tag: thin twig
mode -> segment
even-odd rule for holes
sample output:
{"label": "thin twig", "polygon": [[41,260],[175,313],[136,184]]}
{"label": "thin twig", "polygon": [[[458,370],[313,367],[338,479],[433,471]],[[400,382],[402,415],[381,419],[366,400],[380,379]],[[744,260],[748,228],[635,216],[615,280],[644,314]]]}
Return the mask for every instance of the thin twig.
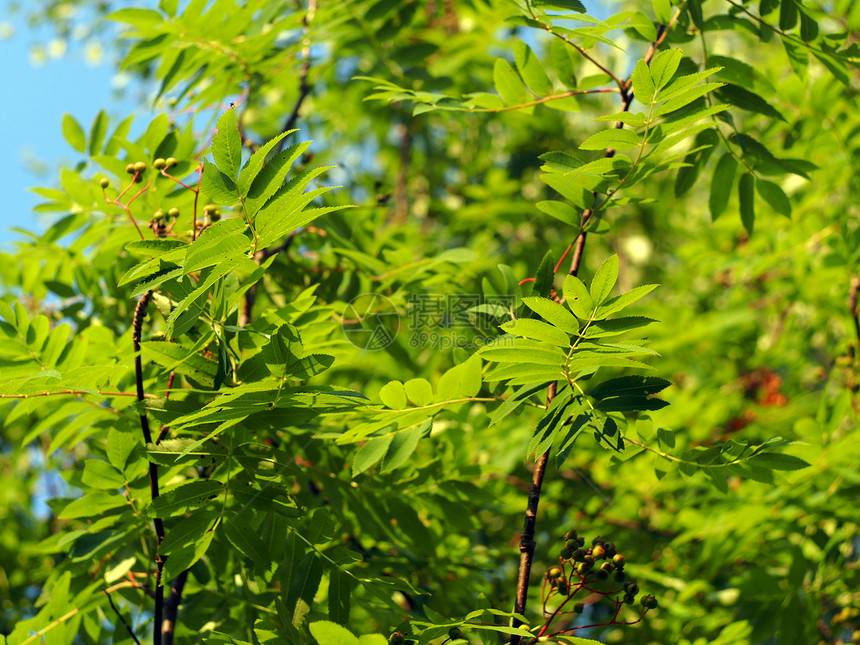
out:
{"label": "thin twig", "polygon": [[109,592],[105,589],[103,591],[107,597],[111,607],[127,630],[129,634],[133,640],[137,645],[141,645],[140,641],[135,634],[132,628],[120,612],[113,601],[113,600]]}
{"label": "thin twig", "polygon": [[[145,398],[143,387],[142,361],[140,344],[142,333],[142,327],[148,305],[152,298],[154,292],[150,289],[139,300],[134,312],[132,335],[135,357],[135,374],[137,397],[139,402],[143,402]],[[156,572],[153,645],[161,645],[161,628],[163,617],[163,591],[161,579],[165,560],[157,551],[165,536],[163,523],[161,518],[155,517],[154,524],[157,539],[156,548]],[[159,495],[158,472],[157,464],[149,461],[149,475],[151,499],[155,500]],[[139,413],[142,432],[145,444],[152,444],[152,437],[146,413],[142,409]]]}

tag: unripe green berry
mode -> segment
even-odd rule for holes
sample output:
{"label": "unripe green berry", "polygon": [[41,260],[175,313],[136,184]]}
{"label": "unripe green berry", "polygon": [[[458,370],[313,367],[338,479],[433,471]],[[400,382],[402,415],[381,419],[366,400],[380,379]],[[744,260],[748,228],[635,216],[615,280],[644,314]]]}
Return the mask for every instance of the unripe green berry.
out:
{"label": "unripe green berry", "polygon": [[463,633],[461,629],[456,626],[452,626],[448,631],[448,635],[452,640],[463,639]]}
{"label": "unripe green berry", "polygon": [[573,554],[573,550],[566,546],[565,547],[561,549],[560,556],[562,559],[566,560],[571,558]]}
{"label": "unripe green berry", "polygon": [[625,604],[630,605],[634,603],[635,601],[635,597],[633,596],[625,596],[622,602]]}
{"label": "unripe green berry", "polygon": [[584,610],[584,603],[579,602],[581,603],[576,603],[573,608],[573,612],[577,614],[581,614]]}
{"label": "unripe green berry", "polygon": [[213,222],[217,222],[221,219],[221,215],[220,210],[216,210],[214,211],[209,213],[210,220]]}
{"label": "unripe green berry", "polygon": [[610,574],[614,569],[614,565],[610,562],[605,562],[601,564],[600,570],[605,571]]}
{"label": "unripe green berry", "polygon": [[140,161],[135,163],[133,167],[135,172],[139,174],[145,172],[147,166],[145,162]]}
{"label": "unripe green berry", "polygon": [[621,570],[616,570],[614,574],[614,579],[618,582],[623,582],[626,578],[626,574]]}
{"label": "unripe green berry", "polygon": [[603,546],[607,558],[612,558],[617,554],[617,550],[613,542],[604,542]]}
{"label": "unripe green berry", "polygon": [[161,158],[156,158],[153,163],[153,167],[158,170],[161,170],[167,167],[167,163],[165,159]]}
{"label": "unripe green berry", "polygon": [[596,576],[598,580],[604,580],[608,579],[609,575],[609,572],[603,569],[599,569],[596,573]]}
{"label": "unripe green berry", "polygon": [[110,181],[106,178],[102,178],[99,183],[101,188],[104,189],[108,188],[110,184]]}
{"label": "unripe green berry", "polygon": [[579,545],[578,546],[578,541],[572,539],[565,541],[565,546],[570,549],[573,550],[577,549]]}
{"label": "unripe green berry", "polygon": [[166,166],[169,168],[174,167],[178,165],[178,160],[174,157],[170,157],[166,159]]}
{"label": "unripe green berry", "polygon": [[163,211],[159,209],[160,210],[156,210],[153,216],[153,219],[157,221],[164,219],[164,213]]}
{"label": "unripe green berry", "polygon": [[640,599],[640,603],[647,609],[654,609],[658,607],[658,603],[656,598],[652,595],[645,595]]}
{"label": "unripe green berry", "polygon": [[589,554],[587,554],[583,557],[583,561],[590,564],[594,564],[595,560],[594,556]]}
{"label": "unripe green berry", "polygon": [[390,635],[389,640],[390,645],[402,645],[405,643],[405,639],[403,635],[398,630]]}
{"label": "unripe green berry", "polygon": [[594,546],[595,546],[599,544],[603,544],[603,540],[600,536],[597,536],[593,539],[592,544]]}
{"label": "unripe green berry", "polygon": [[576,550],[573,554],[573,560],[577,562],[582,562],[585,560],[586,552],[582,549],[581,548]]}
{"label": "unripe green berry", "polygon": [[567,595],[569,591],[569,586],[567,582],[563,580],[559,582],[557,587],[558,591],[561,595]]}
{"label": "unripe green berry", "polygon": [[633,596],[637,595],[639,592],[639,588],[637,584],[632,582],[624,584],[624,590],[626,595]]}
{"label": "unripe green berry", "polygon": [[621,554],[617,554],[613,556],[612,561],[618,568],[623,568],[623,567],[625,563],[625,559],[623,555]]}
{"label": "unripe green berry", "polygon": [[581,575],[585,575],[594,568],[592,563],[586,562],[581,562],[577,567],[577,572]]}
{"label": "unripe green berry", "polygon": [[604,558],[605,554],[605,549],[600,545],[598,545],[592,548],[592,555],[594,559],[598,560]]}
{"label": "unripe green berry", "polygon": [[135,170],[134,164],[130,163],[128,163],[125,169],[128,174],[134,174]]}
{"label": "unripe green berry", "polygon": [[171,218],[175,218],[179,216],[180,212],[178,208],[174,207],[169,209],[168,214]]}
{"label": "unripe green berry", "polygon": [[565,541],[572,540],[576,540],[578,536],[577,537],[577,532],[574,530],[568,530],[564,535],[564,539]]}

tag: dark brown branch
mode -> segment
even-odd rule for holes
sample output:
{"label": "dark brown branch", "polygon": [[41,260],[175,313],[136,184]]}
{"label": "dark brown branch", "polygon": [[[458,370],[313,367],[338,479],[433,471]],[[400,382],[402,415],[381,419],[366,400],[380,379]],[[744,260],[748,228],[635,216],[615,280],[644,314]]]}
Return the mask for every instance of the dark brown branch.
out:
{"label": "dark brown branch", "polygon": [[858,292],[860,292],[860,276],[855,276],[851,279],[849,295],[849,309],[853,322],[857,344],[855,351],[855,358],[857,362],[857,367],[860,371],[860,310],[858,310]]}
{"label": "dark brown branch", "polygon": [[[528,585],[535,547],[534,539],[536,519],[542,486],[550,451],[548,450],[538,458],[530,487],[523,532],[520,542],[520,563],[515,604],[515,613],[524,614],[527,600]],[[569,274],[576,276],[581,265],[587,233],[586,227],[593,214],[593,209],[585,209],[583,213],[580,230],[572,245],[574,249]],[[562,36],[558,36],[574,47],[612,78],[618,86],[622,100],[622,112],[628,112],[634,96],[630,90],[632,86],[632,76],[625,81],[621,80],[598,62],[592,59],[579,47]],[[667,26],[660,25],[657,31],[657,37],[644,57],[646,64],[650,63],[671,27],[681,14],[678,8]],[[547,408],[556,394],[556,383],[552,383],[548,389],[547,398]],[[509,645],[519,645],[522,638],[512,634]],[[608,149],[604,156],[609,159],[615,155],[615,149]],[[521,623],[515,618],[510,624],[517,628]],[[623,122],[617,122],[616,128],[623,128]],[[556,36],[549,27],[544,27]]]}
{"label": "dark brown branch", "polygon": [[161,645],[173,645],[174,639],[174,632],[178,610],[182,598],[182,594],[189,572],[188,568],[178,575],[171,585],[169,596],[165,604],[164,613],[164,618],[162,624],[162,636]]}
{"label": "dark brown branch", "polygon": [[[520,561],[517,584],[517,590],[514,611],[519,614],[524,614],[527,602],[529,582],[535,547],[534,537],[537,514],[540,499],[542,484],[549,457],[549,451],[545,451],[537,460],[528,494],[527,509],[525,514],[523,530],[520,541]],[[552,383],[548,388],[547,397],[547,408],[551,404],[556,392],[556,383]],[[510,641],[511,645],[519,645],[521,637],[513,635]],[[516,628],[522,624],[517,618],[512,621],[512,626]]]}
{"label": "dark brown branch", "polygon": [[[290,114],[282,127],[281,132],[285,132],[294,128],[298,119],[300,108],[312,89],[308,79],[310,67],[310,56],[311,44],[310,39],[306,38],[302,53],[303,59],[303,63],[300,74],[299,95]],[[303,29],[305,36],[308,33],[311,21],[315,13],[317,5],[317,0],[309,0],[308,5],[308,9],[303,19]],[[286,138],[282,138],[276,149],[276,153],[282,151],[285,145]]]}
{"label": "dark brown branch", "polygon": [[400,138],[400,144],[399,157],[400,165],[395,188],[395,207],[393,221],[396,223],[402,223],[406,221],[408,213],[408,176],[412,138],[408,125],[402,124],[397,127],[397,133]]}
{"label": "dark brown branch", "polygon": [[[135,357],[135,374],[137,398],[140,404],[145,400],[142,365],[141,348],[142,327],[148,305],[152,299],[153,291],[149,290],[139,299],[134,312],[132,335]],[[161,628],[163,616],[163,591],[161,578],[165,560],[157,551],[165,536],[163,523],[160,518],[154,518],[154,526],[157,540],[156,545],[156,574],[153,641],[154,645],[161,645]],[[159,495],[158,468],[156,464],[149,461],[149,476],[151,499],[155,500]],[[141,407],[139,414],[143,437],[146,444],[152,443],[152,437],[147,416]]]}
{"label": "dark brown branch", "polygon": [[125,619],[116,606],[109,592],[105,589],[103,591],[107,597],[111,607],[118,617],[121,622],[125,627],[133,640],[137,645],[141,645],[140,641],[135,634],[132,628],[129,624]]}

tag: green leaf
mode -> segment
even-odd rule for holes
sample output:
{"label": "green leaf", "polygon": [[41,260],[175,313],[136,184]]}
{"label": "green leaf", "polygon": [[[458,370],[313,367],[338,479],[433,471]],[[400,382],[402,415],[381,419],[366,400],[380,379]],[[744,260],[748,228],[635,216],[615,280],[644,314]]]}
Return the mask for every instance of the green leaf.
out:
{"label": "green leaf", "polygon": [[465,362],[450,369],[443,374],[437,385],[437,400],[441,401],[475,397],[480,390],[482,382],[481,367],[481,362],[476,354]]}
{"label": "green leaf", "polygon": [[82,497],[67,504],[59,514],[58,518],[62,520],[69,520],[87,517],[92,518],[113,510],[120,509],[128,506],[128,500],[122,495],[115,492],[106,492],[99,491],[88,493]]}
{"label": "green leaf", "polygon": [[576,318],[564,307],[558,303],[547,298],[532,296],[528,296],[522,298],[524,304],[530,309],[539,315],[548,322],[563,331],[569,334],[577,334],[579,331],[579,324]]}
{"label": "green leaf", "polygon": [[733,84],[726,84],[721,87],[716,89],[714,93],[721,100],[738,108],[751,112],[762,114],[769,117],[785,121],[785,119],[781,112],[775,108],[757,94],[751,91]]}
{"label": "green leaf", "polygon": [[795,2],[797,0],[781,0],[780,4],[779,27],[782,31],[789,31],[797,24],[798,11]]}
{"label": "green leaf", "polygon": [[741,177],[739,182],[738,191],[741,219],[745,228],[751,236],[753,232],[755,216],[754,205],[755,184],[756,182],[754,175],[749,172],[745,172]]}
{"label": "green leaf", "polygon": [[243,219],[239,218],[230,218],[215,223],[205,229],[195,241],[187,247],[185,257],[184,268],[186,272],[194,272],[207,267],[216,265],[226,260],[245,258],[251,251],[251,241],[244,233],[248,228]]}
{"label": "green leaf", "polygon": [[604,261],[595,273],[590,286],[589,293],[594,304],[600,306],[608,297],[618,278],[619,262],[617,255],[612,255]]}
{"label": "green leaf", "polygon": [[654,99],[657,89],[653,80],[651,72],[647,63],[643,60],[639,60],[637,63],[631,76],[633,90],[636,100],[645,105],[650,105]]}
{"label": "green leaf", "polygon": [[552,84],[543,66],[540,61],[528,45],[519,40],[514,42],[513,47],[515,62],[520,74],[526,85],[532,92],[538,96],[543,96],[551,94],[553,89]]}
{"label": "green leaf", "polygon": [[91,157],[99,154],[105,139],[108,123],[108,118],[104,110],[100,110],[94,119],[90,132],[88,144],[88,152]]}
{"label": "green leaf", "polygon": [[254,566],[255,571],[260,575],[264,574],[269,568],[271,561],[267,548],[260,537],[246,525],[247,519],[243,519],[238,513],[231,516],[225,517],[220,526],[230,543],[244,556],[250,559]]}
{"label": "green leaf", "polygon": [[205,506],[222,494],[223,486],[220,482],[213,480],[197,480],[181,484],[165,492],[151,502],[145,510],[148,516],[164,518],[184,513],[188,511],[194,511]]}
{"label": "green leaf", "polygon": [[573,11],[579,13],[586,13],[586,9],[582,3],[578,0],[532,0],[532,6],[547,9],[563,11]]}
{"label": "green leaf", "polygon": [[81,153],[85,153],[86,149],[86,136],[82,127],[72,115],[65,113],[62,119],[62,126],[63,136],[72,148]]}
{"label": "green leaf", "polygon": [[322,565],[315,553],[309,552],[304,557],[298,567],[295,578],[291,582],[287,599],[287,607],[295,607],[300,599],[310,606],[316,593],[320,583],[322,575]]}
{"label": "green leaf", "polygon": [[350,598],[353,586],[353,579],[346,573],[334,567],[329,573],[328,605],[329,617],[332,621],[341,625],[347,625],[349,622],[350,608]]}
{"label": "green leaf", "polygon": [[392,434],[379,437],[373,438],[360,448],[354,459],[352,476],[354,477],[361,473],[366,471],[383,458],[386,454],[392,441]]}
{"label": "green leaf", "polygon": [[738,165],[737,159],[730,153],[726,153],[720,158],[715,169],[713,178],[710,189],[709,206],[712,220],[716,220],[724,211],[728,203]]}
{"label": "green leaf", "polygon": [[[240,172],[236,183],[239,189],[242,194],[247,194],[249,188],[263,168],[268,155],[280,142],[285,137],[298,130],[293,129],[279,134],[257,150],[248,160]],[[279,187],[280,182],[276,183]]]}
{"label": "green leaf", "polygon": [[772,470],[797,470],[810,467],[810,464],[802,458],[786,454],[770,452],[762,452],[754,454],[751,458],[750,461]]}
{"label": "green leaf", "polygon": [[216,125],[217,131],[212,140],[212,152],[215,163],[220,171],[234,184],[241,167],[242,151],[242,141],[237,127],[235,109],[231,108],[220,117]]}
{"label": "green leaf", "polygon": [[595,308],[592,298],[583,282],[573,275],[568,275],[565,279],[563,286],[563,291],[566,303],[576,317],[582,320],[589,320]]}
{"label": "green leaf", "polygon": [[121,473],[109,463],[98,459],[91,458],[85,460],[81,480],[88,486],[97,489],[118,489],[126,484],[126,480],[122,473]]}
{"label": "green leaf", "polygon": [[524,318],[520,318],[515,320],[504,323],[501,327],[503,330],[511,334],[531,339],[549,342],[559,346],[567,347],[570,343],[570,338],[567,333],[558,328],[544,322],[537,320]]}
{"label": "green leaf", "polygon": [[[295,162],[307,149],[311,142],[307,141],[298,143],[279,153],[265,163],[252,180],[250,178],[251,170],[251,163],[247,164],[243,172],[248,169],[250,185],[244,189],[247,195],[245,203],[245,211],[248,217],[252,217],[260,211],[271,197],[277,193],[282,187],[284,180]],[[312,178],[323,172],[325,168],[321,168],[308,174],[304,174],[290,182],[293,186],[301,185],[301,191]],[[240,186],[243,178],[240,172]]]}
{"label": "green leaf", "polygon": [[198,511],[190,516],[183,518],[176,524],[170,526],[163,541],[159,544],[158,549],[159,554],[166,555],[180,549],[186,548],[203,539],[205,535],[211,528],[218,516],[214,511]]}
{"label": "green leaf", "polygon": [[509,363],[528,363],[534,365],[559,366],[565,363],[566,354],[555,346],[541,342],[523,339],[516,339],[510,342],[500,341],[496,344],[486,346],[480,350],[480,355],[488,360]]}
{"label": "green leaf", "polygon": [[671,382],[659,377],[634,376],[630,375],[607,380],[589,390],[588,395],[598,399],[604,399],[612,397],[636,395],[645,396],[651,395],[661,391],[672,384]]}
{"label": "green leaf", "polygon": [[525,89],[520,78],[508,62],[503,59],[496,59],[493,72],[494,86],[496,90],[502,98],[507,106],[514,106],[522,104],[526,101]]}
{"label": "green leaf", "polygon": [[604,302],[598,309],[597,314],[601,319],[622,310],[654,290],[658,285],[654,284],[638,286],[616,297]]}
{"label": "green leaf", "polygon": [[654,85],[658,91],[665,87],[671,80],[677,70],[683,56],[681,49],[669,49],[661,51],[654,56],[650,66],[650,73]]}
{"label": "green leaf", "polygon": [[657,21],[663,25],[667,25],[671,19],[672,15],[672,9],[670,0],[652,0],[652,5]]}
{"label": "green leaf", "polygon": [[572,90],[577,89],[576,68],[576,64],[571,53],[571,48],[559,38],[553,38],[550,44],[550,60],[555,73],[564,86]]}
{"label": "green leaf", "polygon": [[423,434],[428,431],[431,425],[431,420],[428,419],[419,425],[396,432],[393,436],[385,454],[382,458],[381,463],[380,472],[385,473],[395,470],[407,462],[409,458],[415,450]]}
{"label": "green leaf", "polygon": [[785,217],[790,218],[792,209],[790,200],[779,185],[770,181],[765,180],[758,178],[755,183],[756,190],[761,198],[772,208],[777,212]]}
{"label": "green leaf", "polygon": [[404,390],[409,400],[416,406],[423,406],[432,402],[433,398],[433,392],[431,384],[425,378],[413,378],[404,383]]}
{"label": "green leaf", "polygon": [[407,395],[403,383],[399,381],[391,381],[381,388],[379,395],[380,400],[388,407],[394,409],[402,409],[407,407]]}
{"label": "green leaf", "polygon": [[309,627],[311,633],[318,643],[329,645],[359,645],[359,639],[355,636],[347,629],[341,625],[330,621],[317,621],[310,624]]}
{"label": "green leaf", "polygon": [[207,160],[205,160],[200,186],[200,189],[203,194],[208,195],[212,202],[221,205],[235,205],[239,200],[236,186],[232,179],[222,172],[213,164]]}
{"label": "green leaf", "polygon": [[685,106],[705,95],[723,86],[722,83],[713,82],[700,85],[696,85],[679,91],[671,91],[674,83],[658,96],[658,101],[660,104],[654,116],[662,116],[668,114]]}
{"label": "green leaf", "polygon": [[596,133],[588,138],[578,147],[583,150],[604,150],[610,148],[618,150],[623,150],[633,148],[640,145],[640,139],[633,130],[614,128],[608,130],[604,130]]}

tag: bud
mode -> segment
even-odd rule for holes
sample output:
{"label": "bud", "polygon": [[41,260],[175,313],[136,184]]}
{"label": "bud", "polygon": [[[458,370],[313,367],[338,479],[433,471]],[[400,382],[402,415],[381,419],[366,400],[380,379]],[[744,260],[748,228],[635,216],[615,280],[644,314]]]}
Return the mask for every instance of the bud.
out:
{"label": "bud", "polygon": [[448,635],[452,640],[463,639],[463,633],[461,629],[456,626],[452,626],[448,631]]}

